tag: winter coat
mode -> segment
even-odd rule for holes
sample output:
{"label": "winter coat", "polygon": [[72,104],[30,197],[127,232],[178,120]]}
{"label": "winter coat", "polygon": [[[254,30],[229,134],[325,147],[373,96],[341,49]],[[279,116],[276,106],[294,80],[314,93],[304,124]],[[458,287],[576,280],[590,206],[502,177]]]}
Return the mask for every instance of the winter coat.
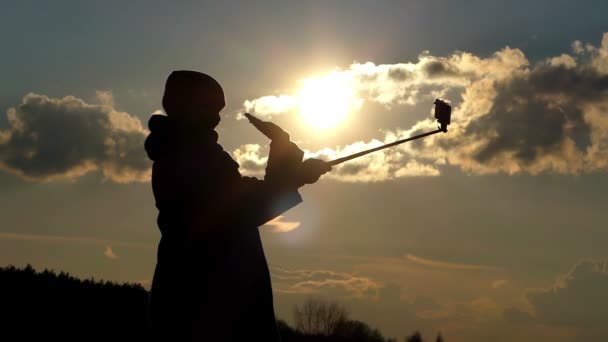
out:
{"label": "winter coat", "polygon": [[152,187],[159,214],[157,221],[161,234],[150,297],[149,318],[154,339],[168,341],[278,341],[279,336],[275,319],[270,275],[263,249],[258,227],[302,201],[296,188],[278,185],[254,178],[241,176],[238,170],[239,166],[217,142],[217,133],[211,130],[205,131],[184,125],[166,116],[154,115],[149,122],[150,134],[144,144],[149,157],[153,160]]}

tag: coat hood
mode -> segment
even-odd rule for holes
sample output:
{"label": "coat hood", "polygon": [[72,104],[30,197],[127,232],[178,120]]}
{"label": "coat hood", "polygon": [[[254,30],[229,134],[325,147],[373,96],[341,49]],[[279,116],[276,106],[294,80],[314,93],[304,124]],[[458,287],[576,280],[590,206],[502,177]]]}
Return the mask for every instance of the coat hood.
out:
{"label": "coat hood", "polygon": [[218,136],[214,130],[209,130],[199,129],[188,125],[164,115],[152,115],[148,123],[148,127],[151,132],[146,139],[145,144],[145,148],[149,158],[154,161],[171,155],[177,152],[191,149],[206,150],[210,152],[223,152],[221,146],[217,144]]}

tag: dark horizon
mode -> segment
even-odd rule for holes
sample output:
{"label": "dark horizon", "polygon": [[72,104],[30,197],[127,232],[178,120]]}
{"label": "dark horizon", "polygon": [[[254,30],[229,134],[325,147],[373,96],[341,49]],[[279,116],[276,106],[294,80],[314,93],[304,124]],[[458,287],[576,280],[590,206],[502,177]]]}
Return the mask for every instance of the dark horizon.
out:
{"label": "dark horizon", "polygon": [[353,319],[365,322],[387,336],[400,337],[419,329],[428,340],[441,330],[448,341],[517,341],[606,339],[604,291],[608,281],[606,210],[608,199],[608,34],[606,1],[444,1],[269,1],[253,4],[232,1],[173,4],[158,1],[125,4],[121,2],[84,3],[66,0],[53,2],[22,1],[4,6],[0,14],[2,44],[0,96],[0,264],[62,270],[83,279],[93,278],[151,286],[160,236],[150,180],[152,167],[144,149],[151,114],[165,114],[161,101],[166,80],[173,70],[196,70],[213,76],[224,87],[226,106],[220,113],[219,143],[239,165],[239,173],[262,179],[270,142],[243,117],[245,112],[283,127],[308,157],[330,160],[438,128],[432,115],[434,99],[443,99],[452,106],[452,121],[447,131],[342,164],[301,190],[303,202],[259,229],[271,277],[276,314],[293,326],[292,309],[314,295],[346,304]]}
{"label": "dark horizon", "polygon": [[[151,336],[146,316],[149,303],[150,293],[139,284],[124,283],[120,284],[100,279],[80,279],[60,270],[36,270],[29,264],[24,268],[17,268],[11,265],[0,268],[0,283],[3,291],[0,300],[3,304],[0,316],[4,325],[3,336],[19,336],[23,340],[42,339],[60,339],[64,341],[81,341],[84,336],[90,341],[104,341],[117,338],[121,340],[150,340]],[[335,301],[330,302],[320,298],[310,297],[303,305],[294,307],[295,326],[291,326],[279,317],[277,321],[282,341],[287,342],[323,341],[328,342],[395,342],[402,339],[394,337],[385,337],[376,329],[363,322],[350,318],[347,308]],[[420,334],[417,330],[403,338],[408,342],[419,342]],[[442,337],[440,332],[437,336],[437,341],[443,341]],[[331,317],[326,314],[330,310],[335,313]],[[303,309],[308,305],[310,309]]]}

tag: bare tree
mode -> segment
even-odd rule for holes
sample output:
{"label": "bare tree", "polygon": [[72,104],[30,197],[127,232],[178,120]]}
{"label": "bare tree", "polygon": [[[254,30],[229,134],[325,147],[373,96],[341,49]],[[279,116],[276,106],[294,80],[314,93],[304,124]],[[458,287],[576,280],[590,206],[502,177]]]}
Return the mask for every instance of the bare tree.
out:
{"label": "bare tree", "polygon": [[328,336],[333,334],[340,323],[348,319],[348,314],[345,308],[336,301],[326,301],[319,298],[309,298],[301,307],[297,305],[294,310],[294,318],[297,330],[303,333],[313,335],[323,335]]}
{"label": "bare tree", "polygon": [[417,331],[410,335],[412,336],[406,337],[405,341],[408,342],[422,342],[424,341],[422,338],[421,334]]}

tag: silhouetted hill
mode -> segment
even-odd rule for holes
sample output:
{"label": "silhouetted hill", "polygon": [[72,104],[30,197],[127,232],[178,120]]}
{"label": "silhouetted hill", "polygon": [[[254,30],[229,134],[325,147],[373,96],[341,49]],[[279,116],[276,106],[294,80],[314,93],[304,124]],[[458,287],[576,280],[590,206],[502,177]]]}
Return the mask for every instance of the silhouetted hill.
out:
{"label": "silhouetted hill", "polygon": [[[142,341],[149,340],[146,317],[149,292],[139,284],[122,284],[92,279],[82,280],[63,272],[57,273],[51,270],[37,271],[29,265],[22,269],[12,266],[0,267],[0,341]],[[310,342],[314,341],[333,342],[357,341],[362,342],[387,342],[378,331],[359,321],[347,320],[341,323],[335,336],[307,335],[289,326],[286,322],[279,320],[278,324],[283,342]]]}
{"label": "silhouetted hill", "polygon": [[24,270],[11,266],[0,269],[0,316],[1,332],[0,341],[10,336],[15,336],[14,341],[53,341],[130,340],[135,341],[146,339],[146,309],[148,293],[143,287],[137,284],[120,284],[93,280],[81,280],[63,272],[58,274],[53,271],[45,270],[37,273],[29,264]]}

